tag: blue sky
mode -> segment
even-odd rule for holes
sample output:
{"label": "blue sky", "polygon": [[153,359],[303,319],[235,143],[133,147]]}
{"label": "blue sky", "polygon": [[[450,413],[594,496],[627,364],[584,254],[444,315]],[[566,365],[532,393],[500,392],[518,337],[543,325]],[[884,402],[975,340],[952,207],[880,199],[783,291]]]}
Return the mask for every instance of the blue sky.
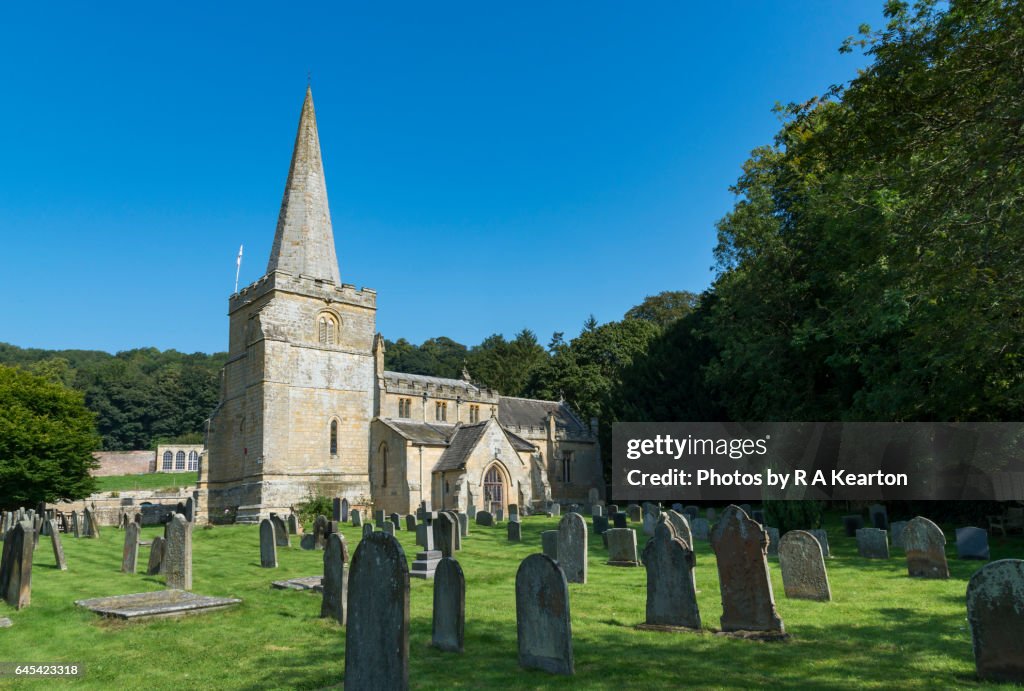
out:
{"label": "blue sky", "polygon": [[514,3],[238,3],[13,4],[5,7],[0,25],[0,162],[0,233],[6,290],[0,306],[0,340],[26,347],[120,350],[146,346],[208,352],[227,349],[227,299],[233,288],[237,246],[245,244],[240,286],[260,278],[266,267],[307,77],[311,73],[342,281],[378,290],[378,328],[387,338],[419,341],[442,334],[472,346],[490,334],[533,329],[544,344],[555,330],[574,336],[590,313],[604,323],[660,290],[703,290],[713,278],[714,225],[736,201],[728,190],[753,147],[769,143],[779,124],[772,108],[776,102],[801,101],[855,76],[865,57],[838,54],[838,45],[862,23],[880,26],[882,1],[788,0],[784,2]]}

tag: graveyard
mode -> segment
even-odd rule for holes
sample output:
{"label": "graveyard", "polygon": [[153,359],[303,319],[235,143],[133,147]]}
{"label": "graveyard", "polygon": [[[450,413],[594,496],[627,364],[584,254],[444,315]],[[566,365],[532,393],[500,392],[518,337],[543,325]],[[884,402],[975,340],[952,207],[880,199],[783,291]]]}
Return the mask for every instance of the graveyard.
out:
{"label": "graveyard", "polygon": [[[696,600],[703,629],[700,633],[636,628],[645,621],[646,568],[608,565],[609,553],[588,515],[586,583],[568,583],[574,676],[521,668],[517,655],[516,573],[525,558],[542,552],[542,532],[558,529],[562,516],[523,516],[519,542],[510,542],[507,521],[484,527],[472,521],[455,557],[466,579],[464,652],[445,652],[431,645],[434,580],[409,579],[409,680],[411,688],[624,688],[687,686],[738,687],[877,688],[990,687],[977,678],[965,603],[967,580],[987,562],[957,559],[954,526],[944,526],[950,578],[909,578],[904,551],[893,545],[889,559],[861,556],[856,537],[848,537],[839,514],[829,514],[826,526],[831,556],[825,559],[832,601],[787,598],[777,556],[767,558],[776,611],[785,624],[785,640],[749,640],[717,634],[723,612],[715,555],[708,540],[694,540]],[[322,595],[312,590],[272,589],[271,581],[324,575],[324,551],[301,548],[297,536],[276,551],[276,568],[261,567],[260,528],[254,525],[195,526],[192,535],[192,592],[205,597],[239,599],[239,604],[201,614],[137,622],[103,617],[75,605],[75,601],[165,589],[165,575],[145,576],[148,547],[139,548],[137,574],[122,573],[125,530],[106,526],[95,540],[62,535],[67,571],[55,568],[46,536],[35,550],[30,607],[2,609],[13,625],[0,633],[3,660],[83,665],[83,677],[61,680],[4,679],[12,688],[71,685],[83,688],[342,688],[345,669],[346,631],[333,618],[321,618]],[[1020,557],[1024,550],[1024,536],[990,536],[991,560]],[[350,555],[347,571],[362,539],[363,527],[340,524]],[[410,564],[420,548],[405,524],[395,535]],[[649,540],[640,523],[630,522],[641,555]],[[142,527],[139,539],[144,543],[164,535],[162,526]]]}

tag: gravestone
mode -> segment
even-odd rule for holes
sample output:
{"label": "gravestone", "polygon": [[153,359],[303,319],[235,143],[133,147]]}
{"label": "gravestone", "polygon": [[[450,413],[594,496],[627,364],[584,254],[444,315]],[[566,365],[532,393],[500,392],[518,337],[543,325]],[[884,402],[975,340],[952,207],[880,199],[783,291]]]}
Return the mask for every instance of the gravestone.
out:
{"label": "gravestone", "polygon": [[194,522],[194,511],[195,503],[193,497],[188,497],[184,505],[184,514],[189,522]]}
{"label": "gravestone", "polygon": [[521,542],[522,538],[521,529],[521,524],[517,521],[509,521],[507,525],[507,540],[510,542]]}
{"label": "gravestone", "polygon": [[332,516],[333,520],[338,521],[342,520],[341,499],[340,497],[334,497],[332,500]]}
{"label": "gravestone", "polygon": [[389,517],[390,521],[394,527],[394,531],[397,532],[401,531],[401,516],[397,513],[392,513]]}
{"label": "gravestone", "polygon": [[460,551],[462,548],[462,538],[458,515],[455,511],[451,510],[444,511],[449,517],[454,528],[453,536],[454,540],[454,551]]}
{"label": "gravestone", "polygon": [[617,504],[609,504],[606,509],[606,514],[610,517],[619,512],[619,508]]}
{"label": "gravestone", "polygon": [[930,520],[919,516],[908,522],[903,534],[904,549],[906,553],[908,572],[911,577],[938,579],[949,579],[949,571],[945,553],[945,538],[940,528]]}
{"label": "gravestone", "polygon": [[62,571],[67,571],[67,566],[66,559],[63,550],[60,534],[56,520],[51,519],[47,522],[49,525],[49,535],[51,540],[51,544],[57,568]]}
{"label": "gravestone", "polygon": [[418,527],[416,516],[412,514],[408,514],[406,517],[406,530],[410,532],[415,532]]}
{"label": "gravestone", "polygon": [[326,545],[326,539],[328,528],[328,522],[326,516],[320,515],[315,518],[313,529],[314,545],[314,549],[324,549]]}
{"label": "gravestone", "polygon": [[89,508],[85,508],[83,512],[85,524],[85,535],[90,538],[97,539],[100,537],[100,532],[97,520],[93,512]]}
{"label": "gravestone", "polygon": [[646,614],[645,627],[675,627],[698,630],[702,627],[694,587],[694,565],[693,554],[688,544],[674,534],[671,522],[657,524],[654,537],[644,547],[643,556],[647,579]]}
{"label": "gravestone", "polygon": [[847,515],[842,517],[843,526],[847,537],[855,537],[857,530],[864,527],[864,523],[862,517],[859,515]]}
{"label": "gravestone", "polygon": [[689,522],[685,515],[674,510],[669,510],[666,515],[669,522],[674,530],[676,537],[681,538],[687,545],[692,547],[693,543],[693,537]]}
{"label": "gravestone", "polygon": [[988,560],[990,556],[987,531],[976,527],[965,527],[956,529],[956,542],[958,559],[969,559]]}
{"label": "gravestone", "polygon": [[302,550],[311,551],[314,549],[314,536],[311,534],[306,534],[301,536],[300,543],[300,547]]}
{"label": "gravestone", "polygon": [[554,560],[558,560],[558,540],[559,530],[548,530],[541,533],[542,549],[542,553]]}
{"label": "gravestone", "polygon": [[609,517],[602,515],[593,516],[593,524],[594,532],[599,535],[603,535],[609,528]]}
{"label": "gravestone", "polygon": [[344,688],[348,691],[404,690],[409,688],[409,637],[410,619],[409,600],[410,584],[406,557],[397,539],[393,536],[376,532],[362,539],[353,556],[348,583],[346,639],[344,662]]}
{"label": "gravestone", "polygon": [[476,520],[477,524],[482,526],[489,527],[493,526],[494,522],[493,516],[490,512],[486,511],[480,511],[477,513]]}
{"label": "gravestone", "polygon": [[289,532],[284,520],[277,513],[270,513],[270,519],[274,528],[274,534],[276,546],[281,547],[290,547],[290,541]]}
{"label": "gravestone", "polygon": [[469,534],[469,515],[466,513],[457,513],[458,518],[461,537],[467,537]]}
{"label": "gravestone", "polygon": [[906,521],[896,521],[891,523],[891,537],[892,545],[900,549],[904,549],[903,538],[903,533],[908,522]]}
{"label": "gravestone", "polygon": [[442,557],[454,557],[456,534],[458,529],[452,520],[450,514],[446,512],[438,512],[437,517],[432,522],[434,545],[435,549],[441,552]]}
{"label": "gravestone", "polygon": [[466,512],[468,518],[475,520],[477,509],[474,503],[471,500],[468,504]]}
{"label": "gravestone", "polygon": [[71,527],[72,533],[75,538],[80,538],[80,529],[79,516],[77,511],[72,511],[71,516]]}
{"label": "gravestone", "polygon": [[593,506],[599,502],[600,498],[600,494],[598,488],[591,488],[588,492],[588,503]]}
{"label": "gravestone", "polygon": [[464,649],[465,602],[465,578],[460,565],[454,558],[444,557],[438,564],[435,570],[434,579],[432,633],[432,645],[441,650],[462,653]]}
{"label": "gravestone", "polygon": [[[652,536],[654,535],[654,529],[661,511],[659,511],[656,506],[653,510],[645,510],[643,514],[643,531],[645,535]],[[652,505],[647,505],[649,506],[644,508],[648,508]]]}
{"label": "gravestone", "polygon": [[335,533],[328,537],[323,559],[324,568],[322,601],[320,617],[333,619],[343,626],[346,624],[346,598],[345,585],[346,581],[344,576],[346,557],[346,547],[340,533]]}
{"label": "gravestone", "polygon": [[587,580],[588,562],[587,554],[588,550],[587,526],[582,516],[577,513],[571,512],[563,516],[559,524],[558,550],[559,556],[559,563],[568,582],[585,584]]}
{"label": "gravestone", "polygon": [[692,535],[695,541],[705,541],[709,540],[711,530],[710,525],[706,519],[698,517],[691,521],[691,527]]}
{"label": "gravestone", "polygon": [[569,594],[566,577],[557,562],[542,554],[533,554],[524,559],[517,572],[515,584],[516,598],[517,633],[520,666],[526,668],[537,668],[550,673],[570,675],[574,674]]}
{"label": "gravestone", "polygon": [[820,542],[809,531],[793,530],[786,533],[780,540],[778,553],[785,593],[788,598],[821,601],[831,601],[830,587],[825,566],[823,553]]}
{"label": "gravestone", "polygon": [[389,535],[395,535],[395,528],[393,523],[389,519],[379,526],[381,531]]}
{"label": "gravestone", "polygon": [[33,523],[29,520],[19,520],[7,533],[4,540],[2,555],[0,562],[0,593],[7,604],[19,610],[31,604],[31,581],[34,546],[33,541]]}
{"label": "gravestone", "polygon": [[871,526],[877,529],[888,530],[889,526],[887,511],[885,505],[874,504],[868,507],[869,517]]}
{"label": "gravestone", "polygon": [[780,532],[778,528],[770,527],[765,527],[769,540],[767,547],[767,556],[778,556],[778,547],[780,539]]}
{"label": "gravestone", "polygon": [[500,522],[504,520],[504,510],[500,507],[496,507],[493,513],[495,522]]}
{"label": "gravestone", "polygon": [[552,516],[561,516],[561,505],[556,502],[552,502],[549,507],[549,511]]}
{"label": "gravestone", "polygon": [[888,534],[886,530],[874,528],[861,528],[856,531],[856,537],[859,556],[871,559],[888,559],[890,555],[888,541]]}
{"label": "gravestone", "polygon": [[643,519],[642,513],[642,509],[639,505],[633,504],[627,505],[627,515],[630,521],[634,523],[641,522]]}
{"label": "gravestone", "polygon": [[167,534],[165,550],[164,567],[167,588],[186,590],[192,590],[192,524],[186,521],[181,514],[174,514],[171,520],[167,525]]}
{"label": "gravestone", "polygon": [[428,531],[432,533],[432,531],[425,521],[416,525],[416,543],[417,545],[426,549],[427,547],[426,535],[428,534]]}
{"label": "gravestone", "polygon": [[342,498],[341,502],[341,506],[340,517],[335,519],[340,521],[345,522],[349,521],[350,505],[350,501],[346,498]]}
{"label": "gravestone", "polygon": [[353,509],[351,512],[351,520],[352,526],[357,527],[362,525],[361,513],[359,509]]}
{"label": "gravestone", "polygon": [[711,545],[716,555],[723,608],[721,626],[723,631],[758,631],[784,633],[784,625],[776,611],[766,556],[768,536],[761,524],[751,518],[737,506],[731,505],[724,511],[711,536]]}
{"label": "gravestone", "polygon": [[594,504],[591,508],[591,512],[592,518],[600,517],[604,515],[604,511],[602,506],[598,504]]}
{"label": "gravestone", "polygon": [[137,570],[138,553],[140,534],[140,528],[137,523],[133,522],[128,524],[125,530],[125,536],[121,572],[131,574],[135,574]]}
{"label": "gravestone", "polygon": [[636,532],[632,529],[611,529],[606,532],[608,547],[608,559],[607,564],[612,566],[635,567],[640,566],[637,545]]}
{"label": "gravestone", "polygon": [[715,522],[717,515],[715,508],[708,508],[705,512],[706,519],[712,524]]}
{"label": "gravestone", "polygon": [[977,674],[980,679],[993,682],[1024,683],[1024,615],[1024,560],[1014,559],[1003,559],[986,565],[973,574],[967,586],[967,603],[968,621],[971,633]]}
{"label": "gravestone", "polygon": [[508,504],[509,521],[519,521],[519,510],[517,504]]}
{"label": "gravestone", "polygon": [[365,538],[368,536],[373,534],[374,532],[372,524],[368,523],[364,523],[362,527],[362,537]]}
{"label": "gravestone", "polygon": [[696,506],[690,505],[683,508],[683,514],[686,515],[691,522],[699,516],[699,508]]}
{"label": "gravestone", "polygon": [[289,536],[294,535],[298,535],[299,531],[298,526],[299,526],[297,516],[294,514],[289,514],[287,518],[287,531]]}
{"label": "gravestone", "polygon": [[613,525],[614,528],[628,528],[628,517],[626,513],[622,512],[617,512],[612,515]]}
{"label": "gravestone", "polygon": [[386,518],[385,514],[383,509],[378,509],[373,512],[373,521],[375,525],[379,526],[383,524]]}
{"label": "gravestone", "polygon": [[827,558],[830,557],[830,551],[828,542],[827,531],[823,529],[813,529],[807,531],[817,540],[821,548],[823,556]]}
{"label": "gravestone", "polygon": [[275,529],[273,523],[270,519],[263,519],[260,523],[260,566],[266,568],[277,568],[278,564],[277,559]]}
{"label": "gravestone", "polygon": [[166,542],[164,538],[158,536],[152,540],[149,558],[147,566],[147,575],[157,575],[164,572],[164,559]]}

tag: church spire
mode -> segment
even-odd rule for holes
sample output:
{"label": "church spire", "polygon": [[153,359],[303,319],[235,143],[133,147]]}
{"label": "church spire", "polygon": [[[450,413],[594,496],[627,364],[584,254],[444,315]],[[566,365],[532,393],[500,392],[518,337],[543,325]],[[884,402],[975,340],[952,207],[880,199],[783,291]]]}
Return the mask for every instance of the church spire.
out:
{"label": "church spire", "polygon": [[307,87],[273,245],[266,273],[282,270],[340,284],[340,277],[334,243],[319,141],[311,90]]}

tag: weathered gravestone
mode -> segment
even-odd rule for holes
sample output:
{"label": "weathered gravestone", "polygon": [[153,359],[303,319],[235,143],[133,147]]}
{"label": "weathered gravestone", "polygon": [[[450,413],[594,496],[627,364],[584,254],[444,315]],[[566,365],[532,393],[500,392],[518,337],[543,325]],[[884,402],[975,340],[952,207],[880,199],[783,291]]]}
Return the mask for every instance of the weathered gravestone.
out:
{"label": "weathered gravestone", "polygon": [[859,515],[847,515],[842,517],[843,526],[847,537],[856,537],[856,531],[864,527],[864,523],[862,517]]}
{"label": "weathered gravestone", "polygon": [[633,529],[623,528],[625,529],[610,529],[605,533],[608,544],[608,565],[628,567],[635,567],[640,566],[637,544],[636,533]]}
{"label": "weathered gravestone", "polygon": [[969,559],[988,560],[990,556],[987,531],[976,527],[965,527],[956,529],[956,537],[957,553],[958,559]]}
{"label": "weathered gravestone", "polygon": [[326,516],[318,515],[314,521],[313,532],[314,541],[313,542],[314,549],[324,549],[326,545],[326,539],[328,532],[328,521]]}
{"label": "weathered gravestone", "polygon": [[460,565],[454,558],[446,557],[441,559],[435,570],[434,581],[432,629],[432,645],[441,650],[462,653],[464,649],[465,599],[465,578]]}
{"label": "weathered gravestone", "polygon": [[397,513],[390,514],[389,519],[393,526],[395,532],[401,531],[401,516]]}
{"label": "weathered gravestone", "polygon": [[460,533],[463,538],[469,536],[469,515],[466,513],[458,513],[457,515],[459,523]]}
{"label": "weathered gravestone", "polygon": [[380,530],[385,533],[391,535],[395,535],[395,528],[393,524],[387,519],[384,523],[379,526]]}
{"label": "weathered gravestone", "polygon": [[277,568],[278,565],[277,560],[275,529],[273,523],[270,519],[263,519],[260,523],[260,566],[266,568]]}
{"label": "weathered gravestone", "polygon": [[875,528],[861,528],[856,531],[856,537],[859,556],[871,559],[887,559],[890,557],[887,531]]}
{"label": "weathered gravestone", "polygon": [[602,535],[609,530],[609,520],[608,516],[601,515],[597,515],[592,518],[593,522],[593,526],[595,534]]}
{"label": "weathered gravestone", "polygon": [[479,511],[476,516],[476,520],[477,524],[482,526],[489,527],[494,525],[494,520],[492,514],[488,511]]}
{"label": "weathered gravestone", "polygon": [[163,565],[164,559],[166,542],[164,538],[158,536],[152,540],[149,558],[147,566],[147,575],[156,575],[164,571]]}
{"label": "weathered gravestone", "polygon": [[164,571],[166,575],[166,584],[168,588],[184,590],[192,590],[192,524],[186,521],[182,514],[175,514],[167,525],[167,541],[165,546]]}
{"label": "weathered gravestone", "polygon": [[945,538],[940,528],[930,520],[919,516],[909,521],[903,533],[904,549],[906,553],[908,572],[911,577],[945,579],[949,577],[949,571],[945,553]]}
{"label": "weathered gravestone", "polygon": [[67,565],[61,541],[60,533],[55,519],[50,519],[48,522],[50,526],[49,532],[56,565],[59,570],[63,571],[67,571]]}
{"label": "weathered gravestone", "polygon": [[507,540],[510,542],[522,542],[521,524],[517,521],[509,521],[507,525]]}
{"label": "weathered gravestone", "polygon": [[281,547],[290,547],[290,538],[287,525],[281,517],[275,513],[271,513],[270,519],[273,524],[276,546]]}
{"label": "weathered gravestone", "polygon": [[408,514],[405,519],[406,521],[406,530],[410,532],[414,532],[418,529],[418,525],[416,516],[412,514]]}
{"label": "weathered gravestone", "polygon": [[100,532],[97,519],[94,514],[89,508],[85,508],[83,512],[85,527],[85,536],[91,538],[95,539],[100,537]]}
{"label": "weathered gravestone", "polygon": [[908,522],[906,521],[896,521],[891,523],[891,539],[892,545],[900,549],[904,549],[903,538],[903,533]]}
{"label": "weathered gravestone", "polygon": [[648,504],[644,506],[643,519],[643,531],[645,535],[652,536],[654,535],[654,529],[660,515],[660,509],[655,505]]}
{"label": "weathered gravestone", "polygon": [[612,514],[613,528],[628,528],[628,515],[624,512],[617,512]]}
{"label": "weathered gravestone", "polygon": [[830,557],[830,552],[827,534],[827,531],[823,529],[813,529],[807,531],[815,537],[821,547],[823,557]]}
{"label": "weathered gravestone", "polygon": [[705,541],[709,540],[711,530],[710,525],[706,519],[699,517],[693,519],[690,524],[694,540]]}
{"label": "weathered gravestone", "polygon": [[434,548],[442,553],[442,557],[454,557],[456,534],[458,530],[456,525],[452,520],[450,514],[446,512],[438,512],[437,517],[432,522],[434,544]]}
{"label": "weathered gravestone", "polygon": [[345,586],[346,580],[344,576],[346,550],[343,538],[338,532],[328,537],[323,559],[324,568],[322,602],[320,617],[333,619],[343,626],[346,624],[346,597]]}
{"label": "weathered gravestone", "polygon": [[72,511],[71,516],[71,529],[72,533],[75,538],[80,538],[80,529],[79,516],[77,511]]}
{"label": "weathered gravestone", "polygon": [[573,675],[574,669],[568,585],[565,575],[557,562],[542,554],[533,554],[524,559],[517,572],[515,585],[516,597],[517,632],[520,667],[535,668],[556,674]]}
{"label": "weathered gravestone", "polygon": [[558,540],[559,530],[549,530],[541,532],[542,549],[542,553],[546,555],[552,559],[557,561],[558,557]]}
{"label": "weathered gravestone", "polygon": [[351,520],[352,526],[357,527],[361,526],[362,522],[361,513],[359,509],[353,509],[351,512]]}
{"label": "weathered gravestone", "polygon": [[731,505],[724,511],[711,536],[711,545],[716,555],[723,608],[721,626],[723,631],[758,631],[782,634],[784,630],[783,622],[776,611],[766,556],[768,536],[760,524],[752,519],[737,506]]}
{"label": "weathered gravestone", "polygon": [[591,508],[591,512],[592,518],[602,516],[604,515],[604,508],[599,504],[594,504]]}
{"label": "weathered gravestone", "polygon": [[889,526],[887,511],[885,505],[873,504],[868,509],[871,526],[877,529],[888,530]]}
{"label": "weathered gravestone", "polygon": [[689,545],[675,534],[670,522],[657,524],[654,537],[644,547],[643,558],[647,577],[646,622],[639,628],[656,627],[683,628],[701,630],[701,622],[694,587],[694,558]]}
{"label": "weathered gravestone", "polygon": [[368,536],[373,534],[374,532],[372,524],[368,523],[364,523],[362,527],[362,536],[364,539]]}
{"label": "weathered gravestone", "polygon": [[457,512],[450,510],[444,511],[449,517],[454,528],[453,536],[454,540],[454,551],[460,551],[462,548],[462,538],[458,516]]}
{"label": "weathered gravestone", "polygon": [[294,514],[288,514],[286,523],[288,535],[300,535],[300,525],[297,516]]}
{"label": "weathered gravestone", "polygon": [[140,536],[140,526],[134,522],[130,522],[125,530],[125,536],[121,571],[124,573],[135,574],[137,570],[138,552]]}
{"label": "weathered gravestone", "polygon": [[824,561],[823,553],[820,542],[809,531],[793,530],[786,533],[780,540],[778,553],[785,593],[788,598],[827,601],[831,601],[831,592]]}
{"label": "weathered gravestone", "polygon": [[609,504],[606,509],[605,513],[610,517],[619,512],[619,508],[617,504]]}
{"label": "weathered gravestone", "polygon": [[1024,588],[1024,560],[1004,559],[986,565],[973,574],[967,586],[967,609],[977,673],[982,680],[995,682],[1024,683]]}
{"label": "weathered gravestone", "polygon": [[382,525],[386,519],[386,517],[383,509],[376,509],[373,513],[374,524],[378,526]]}
{"label": "weathered gravestone", "polygon": [[635,504],[631,504],[626,507],[626,512],[630,522],[636,523],[643,521],[642,511],[642,507]]}
{"label": "weathered gravestone", "polygon": [[18,610],[31,605],[31,581],[34,545],[33,540],[33,523],[29,520],[20,520],[6,534],[0,559],[0,593],[7,604]]}
{"label": "weathered gravestone", "polygon": [[393,536],[375,532],[363,538],[353,555],[348,584],[344,685],[346,691],[378,691],[383,689],[401,691],[409,688],[409,632],[410,624],[409,595],[410,587],[408,567],[405,555],[398,540]]}
{"label": "weathered gravestone", "polygon": [[688,519],[685,515],[674,510],[670,510],[665,514],[675,533],[676,537],[680,538],[688,545],[692,547],[693,543],[693,537]]}
{"label": "weathered gravestone", "polygon": [[338,521],[342,520],[342,514],[341,497],[334,497],[332,500],[332,516],[333,520]]}
{"label": "weathered gravestone", "polygon": [[587,554],[588,550],[587,526],[582,516],[577,513],[571,512],[563,516],[559,524],[558,551],[560,564],[568,582],[585,584],[587,580],[588,562]]}
{"label": "weathered gravestone", "polygon": [[778,528],[770,527],[764,527],[768,535],[767,556],[778,556],[778,547],[780,539],[780,532]]}
{"label": "weathered gravestone", "polygon": [[561,505],[556,502],[552,502],[549,506],[549,511],[552,516],[561,516]]}

